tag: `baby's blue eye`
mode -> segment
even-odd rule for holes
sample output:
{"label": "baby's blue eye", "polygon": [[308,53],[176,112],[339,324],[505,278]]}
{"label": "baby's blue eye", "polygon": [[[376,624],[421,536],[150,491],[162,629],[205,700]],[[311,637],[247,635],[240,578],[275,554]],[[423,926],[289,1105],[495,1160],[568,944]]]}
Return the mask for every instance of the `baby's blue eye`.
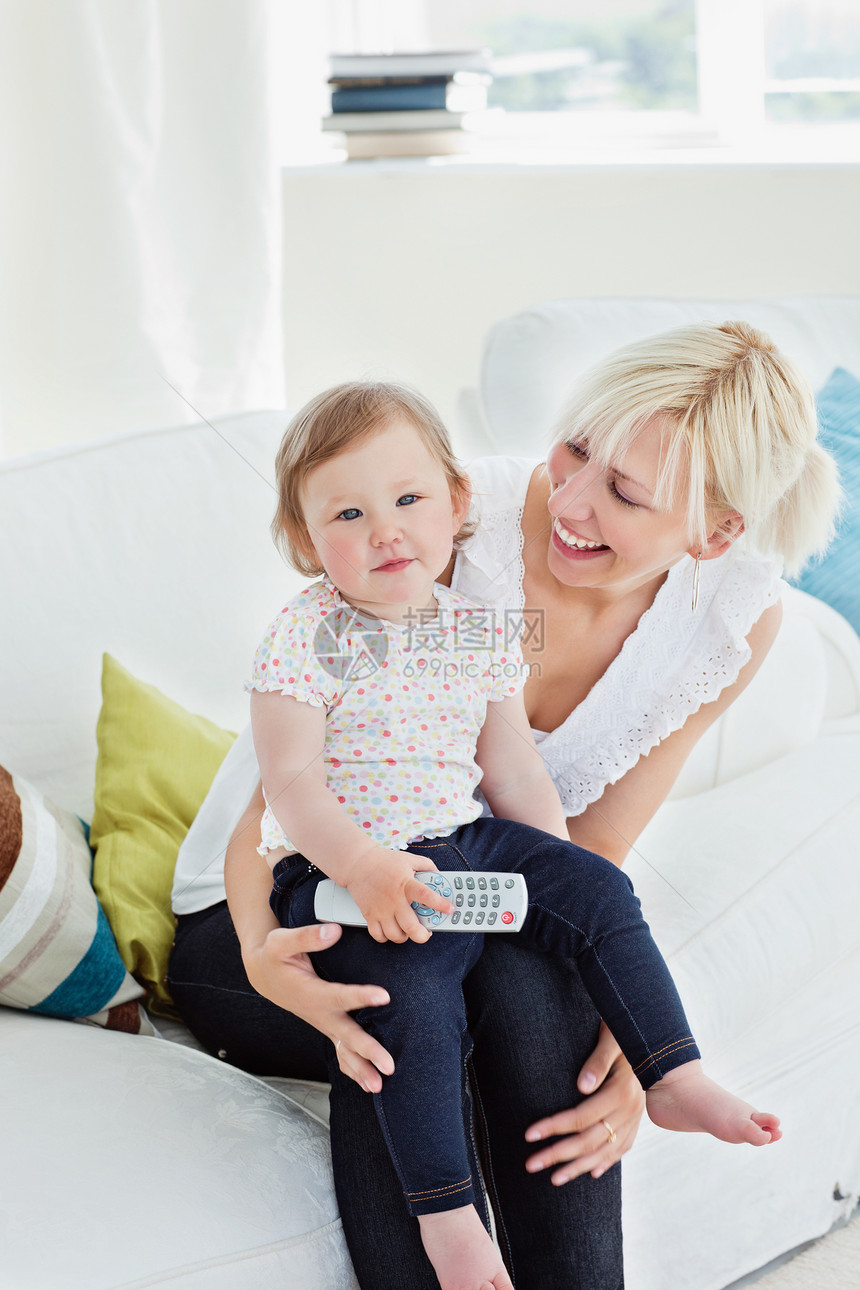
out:
{"label": "baby's blue eye", "polygon": [[397,505],[409,505],[418,500],[417,495],[407,494],[398,499]]}
{"label": "baby's blue eye", "polygon": [[347,508],[339,513],[337,517],[339,519],[351,520],[358,517],[363,513],[357,508]]}

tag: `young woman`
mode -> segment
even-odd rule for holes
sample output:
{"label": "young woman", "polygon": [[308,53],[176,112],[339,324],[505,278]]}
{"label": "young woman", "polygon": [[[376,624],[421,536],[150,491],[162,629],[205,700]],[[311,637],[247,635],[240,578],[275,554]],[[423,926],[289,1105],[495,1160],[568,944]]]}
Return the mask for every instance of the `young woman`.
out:
{"label": "young woman", "polygon": [[[471,469],[478,529],[455,558],[452,588],[504,615],[541,609],[544,631],[526,630],[523,653],[534,666],[524,692],[529,721],[564,808],[570,839],[619,863],[663,800],[693,744],[754,676],[779,629],[780,560],[792,569],[827,541],[836,495],[834,466],[815,442],[815,413],[807,383],[763,335],[741,324],[687,328],[628,348],[593,370],[581,383],[545,465],[521,459],[488,459]],[[571,978],[566,968],[506,941],[493,939],[465,985],[471,1036],[474,1130],[501,1248],[518,1287],[558,1284],[608,1290],[622,1285],[619,1159],[634,1138],[642,1104],[630,1071],[605,1029],[590,1056],[598,1018],[581,998],[582,1027],[570,1028]],[[303,954],[336,940],[335,928],[278,929],[266,905],[270,877],[254,851],[263,797],[256,795],[240,820],[228,855],[226,886],[232,911],[212,902],[211,862],[218,849],[204,819],[180,858],[175,889],[179,924],[170,978],[174,998],[192,1028],[208,1046],[248,1069],[324,1078],[324,1044],[296,1019],[302,1018],[335,1043],[341,1072],[332,1127],[337,1188],[350,1251],[363,1287],[437,1285],[403,1204],[364,1089],[378,1090],[391,1059],[346,1013],[387,999],[373,986],[337,986],[318,980]],[[209,865],[209,893],[195,900],[195,878]],[[234,767],[250,753],[247,739],[231,755]],[[248,980],[291,1017],[252,994]],[[527,1176],[553,1166],[552,1181]],[[535,1152],[525,1143],[555,1139]]]}

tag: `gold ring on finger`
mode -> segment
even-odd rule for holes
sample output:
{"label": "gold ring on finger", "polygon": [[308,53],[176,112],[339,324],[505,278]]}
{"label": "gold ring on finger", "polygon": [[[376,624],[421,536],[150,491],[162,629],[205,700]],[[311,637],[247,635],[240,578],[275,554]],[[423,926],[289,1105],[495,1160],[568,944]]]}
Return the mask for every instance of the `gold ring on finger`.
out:
{"label": "gold ring on finger", "polygon": [[616,1140],[617,1134],[609,1122],[603,1119],[602,1123],[607,1132],[607,1142],[612,1145]]}

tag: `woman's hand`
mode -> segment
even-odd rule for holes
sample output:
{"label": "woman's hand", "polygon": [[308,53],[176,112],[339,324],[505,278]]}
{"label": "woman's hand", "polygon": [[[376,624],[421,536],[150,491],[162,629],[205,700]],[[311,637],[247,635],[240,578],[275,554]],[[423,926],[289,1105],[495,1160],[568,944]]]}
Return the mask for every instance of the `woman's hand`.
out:
{"label": "woman's hand", "polygon": [[383,1076],[393,1073],[394,1063],[389,1053],[348,1014],[358,1009],[390,1003],[388,993],[380,987],[371,985],[349,985],[327,982],[317,976],[308,955],[333,945],[343,933],[340,925],[328,923],[292,929],[276,928],[268,932],[264,940],[243,954],[247,975],[253,987],[263,996],[306,1022],[325,1035],[334,1043],[340,1069],[368,1092],[380,1092]]}
{"label": "woman's hand", "polygon": [[590,1094],[575,1108],[557,1113],[530,1126],[525,1135],[529,1143],[566,1134],[529,1158],[525,1168],[531,1173],[562,1163],[550,1178],[554,1185],[560,1185],[587,1173],[598,1179],[629,1150],[635,1139],[645,1104],[644,1093],[608,1028],[602,1022],[597,1046],[580,1073],[577,1082],[580,1092]]}

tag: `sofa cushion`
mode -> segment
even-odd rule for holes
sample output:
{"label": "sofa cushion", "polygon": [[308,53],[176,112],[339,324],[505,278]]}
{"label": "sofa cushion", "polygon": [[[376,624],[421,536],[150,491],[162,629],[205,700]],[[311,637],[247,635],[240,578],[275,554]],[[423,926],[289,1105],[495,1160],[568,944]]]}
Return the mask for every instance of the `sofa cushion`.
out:
{"label": "sofa cushion", "polygon": [[328,1130],[290,1097],[209,1056],[157,1038],[131,1037],[0,1010],[0,1080],[4,1104],[15,1111],[3,1117],[3,1201],[0,1223],[3,1286],[19,1290],[113,1290],[164,1286],[166,1290],[357,1290],[342,1231],[332,1182]]}
{"label": "sofa cushion", "polygon": [[835,539],[822,559],[808,567],[799,579],[799,585],[804,591],[825,601],[841,614],[860,632],[860,380],[843,368],[836,368],[816,398],[822,443],[836,459],[844,492],[844,502]]}
{"label": "sofa cushion", "polygon": [[137,680],[108,654],[104,656],[102,678],[103,701],[97,728],[98,751],[95,800],[91,839],[95,854],[93,884],[109,920],[125,964],[146,987],[153,1011],[171,1007],[165,979],[175,923],[170,910],[170,892],[178,849],[234,736],[203,717],[192,715],[153,686]]}
{"label": "sofa cushion", "polygon": [[106,918],[89,883],[92,857],[81,821],[48,801],[32,786],[0,767],[0,1004],[66,1019],[84,1019],[104,1027],[136,1033],[151,1029],[137,1002],[143,992],[125,969]]}

